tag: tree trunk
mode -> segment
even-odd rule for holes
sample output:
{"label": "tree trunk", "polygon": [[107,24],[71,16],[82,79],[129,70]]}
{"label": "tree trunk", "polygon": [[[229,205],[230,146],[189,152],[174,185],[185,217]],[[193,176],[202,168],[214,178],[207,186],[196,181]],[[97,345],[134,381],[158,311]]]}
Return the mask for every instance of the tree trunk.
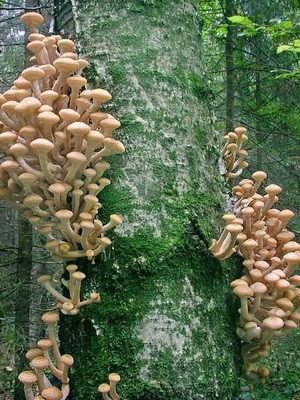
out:
{"label": "tree trunk", "polygon": [[[232,131],[234,128],[234,110],[235,98],[234,81],[235,77],[234,66],[234,49],[233,45],[234,37],[234,29],[230,21],[226,21],[227,23],[229,22],[225,42],[225,46],[226,80],[226,132]],[[225,14],[226,18],[231,16],[234,14],[233,1],[231,0],[225,0]]]}
{"label": "tree trunk", "polygon": [[[90,63],[86,76],[93,87],[103,87],[112,93],[113,99],[105,110],[121,120],[122,126],[116,135],[127,147],[124,156],[112,157],[108,176],[112,184],[101,193],[100,200],[103,206],[99,218],[106,223],[111,213],[120,213],[124,218],[124,224],[113,232],[111,249],[92,266],[87,260],[79,265],[88,277],[84,288],[86,298],[91,291],[100,291],[102,303],[86,308],[79,316],[61,319],[61,339],[64,352],[72,353],[76,360],[72,375],[73,399],[97,399],[96,387],[102,382],[106,382],[108,373],[117,371],[123,379],[120,388],[123,400],[198,399],[237,399],[239,362],[238,341],[235,336],[237,308],[230,293],[229,282],[238,272],[227,263],[222,265],[212,257],[208,249],[211,239],[216,236],[223,210],[222,185],[217,168],[218,153],[211,122],[203,70],[201,43],[196,1],[174,0],[170,1],[112,0],[95,1],[87,0],[72,1],[78,47],[81,53]],[[70,28],[70,3],[59,1],[56,8],[58,30]]]}

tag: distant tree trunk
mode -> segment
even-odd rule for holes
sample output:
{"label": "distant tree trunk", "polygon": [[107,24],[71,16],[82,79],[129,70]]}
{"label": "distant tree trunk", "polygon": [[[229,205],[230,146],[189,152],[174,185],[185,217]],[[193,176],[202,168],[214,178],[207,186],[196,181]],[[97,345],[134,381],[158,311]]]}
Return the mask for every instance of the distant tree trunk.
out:
{"label": "distant tree trunk", "polygon": [[[18,221],[18,248],[17,269],[16,278],[18,287],[15,299],[15,326],[18,339],[19,337],[18,343],[22,342],[22,346],[17,345],[15,356],[15,369],[16,377],[14,395],[14,400],[25,400],[24,389],[18,380],[18,376],[26,367],[26,359],[25,354],[29,346],[30,330],[31,287],[32,255],[32,226],[29,221],[25,220],[19,214]],[[26,0],[25,4],[26,8],[38,6],[38,1],[34,0]],[[24,67],[28,67],[29,54],[25,46],[24,53]],[[24,36],[27,37],[27,31]]]}
{"label": "distant tree trunk", "polygon": [[[211,256],[208,250],[211,239],[216,237],[223,211],[222,186],[217,167],[218,152],[211,122],[203,70],[201,39],[197,17],[197,1],[175,0],[166,1],[114,0],[72,0],[73,14],[81,57],[85,56],[91,64],[85,75],[94,87],[103,87],[113,93],[113,99],[105,110],[121,120],[123,126],[116,135],[125,145],[127,150],[124,156],[112,157],[108,176],[113,184],[101,192],[100,201],[103,206],[99,217],[106,223],[111,213],[121,213],[125,223],[112,234],[112,247],[93,266],[87,261],[82,261],[80,267],[88,276],[84,289],[86,298],[91,291],[100,291],[102,303],[87,308],[75,317],[61,317],[61,339],[64,351],[74,355],[75,361],[71,379],[74,399],[98,399],[97,386],[102,382],[106,382],[108,373],[115,371],[122,376],[121,392],[123,400],[194,399],[234,399],[238,397],[239,346],[235,334],[237,310],[228,285],[236,274],[236,269],[223,266]],[[57,27],[66,34],[71,25],[70,2],[57,1]]]}
{"label": "distant tree trunk", "polygon": [[[234,88],[235,86],[234,78],[235,80],[234,67],[234,49],[233,45],[234,35],[234,30],[229,21],[225,42],[225,54],[226,76],[226,132],[232,131],[234,127],[234,114],[235,92]],[[225,16],[228,17],[232,16],[234,13],[232,0],[225,0]]]}
{"label": "distant tree trunk", "polygon": [[[26,368],[26,361],[25,354],[29,346],[30,328],[30,317],[31,295],[31,284],[32,252],[32,226],[28,221],[23,219],[19,215],[18,226],[18,261],[16,277],[18,288],[16,293],[15,310],[15,324],[18,340],[15,356],[15,370],[17,375]],[[14,400],[21,400],[25,399],[23,385],[20,385],[16,375],[16,381],[14,395]],[[20,341],[22,344],[20,347]]]}

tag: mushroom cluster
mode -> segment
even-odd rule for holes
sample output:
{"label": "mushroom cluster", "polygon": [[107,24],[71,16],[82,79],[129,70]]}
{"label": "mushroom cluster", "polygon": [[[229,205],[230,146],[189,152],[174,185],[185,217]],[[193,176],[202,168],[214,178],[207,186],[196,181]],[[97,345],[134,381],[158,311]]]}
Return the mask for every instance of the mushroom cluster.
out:
{"label": "mushroom cluster", "polygon": [[38,28],[44,18],[38,13],[30,12],[23,15],[20,19],[30,31],[29,37],[28,50],[34,54],[31,58],[33,65],[25,69],[13,83],[12,87],[0,95],[0,151],[4,154],[0,166],[0,196],[6,200],[45,235],[47,239],[46,247],[57,260],[70,260],[85,256],[91,261],[112,242],[104,235],[108,230],[122,223],[121,217],[116,214],[110,215],[110,222],[104,223],[98,218],[98,212],[101,206],[97,196],[111,182],[102,175],[111,166],[104,158],[117,154],[124,153],[124,145],[112,137],[113,131],[120,126],[120,122],[109,114],[99,111],[101,105],[111,99],[110,93],[103,89],[86,89],[87,80],[80,74],[88,64],[87,60],[78,58],[73,41],[64,39],[57,35],[47,36],[38,33]]}
{"label": "mushroom cluster", "polygon": [[92,292],[89,299],[80,301],[80,295],[81,283],[86,276],[83,272],[78,271],[78,267],[74,264],[69,264],[66,268],[69,274],[69,280],[61,279],[62,284],[68,289],[70,298],[66,297],[57,290],[55,288],[51,283],[52,279],[52,275],[41,275],[36,281],[45,288],[58,302],[56,306],[63,314],[70,315],[77,315],[82,307],[91,304],[100,302],[100,297],[99,293]]}
{"label": "mushroom cluster", "polygon": [[[47,338],[40,339],[37,343],[37,347],[31,348],[26,352],[26,357],[30,364],[31,370],[27,370],[20,373],[18,378],[23,385],[26,400],[66,400],[70,392],[69,380],[68,373],[70,368],[74,362],[74,358],[69,354],[65,354],[61,355],[56,337],[56,325],[59,319],[59,314],[53,311],[48,311],[42,315],[42,320],[47,326]],[[116,383],[120,381],[120,375],[113,373],[109,375],[110,385],[100,385],[98,390],[102,393],[104,399],[117,400],[121,399],[116,392]],[[56,378],[59,382],[59,388],[51,383],[51,376]],[[108,391],[104,390],[108,387]],[[109,393],[111,397],[106,394]]]}
{"label": "mushroom cluster", "polygon": [[247,129],[243,127],[237,127],[231,132],[224,136],[225,144],[221,152],[221,155],[224,163],[225,169],[225,176],[232,179],[239,177],[242,173],[245,168],[247,168],[248,164],[244,159],[248,156],[248,152],[242,148],[244,144],[248,141]]}
{"label": "mushroom cluster", "polygon": [[102,395],[103,400],[120,400],[120,396],[117,394],[116,389],[116,385],[121,379],[119,374],[115,373],[111,373],[108,378],[109,380],[109,384],[104,383],[99,385],[98,390]]}
{"label": "mushroom cluster", "polygon": [[[59,319],[59,314],[53,311],[49,311],[42,315],[42,320],[47,326],[47,333],[48,337],[42,339],[37,342],[37,347],[31,348],[26,352],[26,357],[30,364],[31,370],[24,371],[19,374],[19,381],[23,384],[26,400],[41,399],[63,400],[67,399],[70,391],[68,373],[69,369],[75,361],[70,354],[65,354],[61,355],[56,338],[56,325]],[[61,389],[51,384],[51,375],[59,380]]]}
{"label": "mushroom cluster", "polygon": [[244,274],[240,279],[234,280],[231,284],[232,291],[240,300],[240,326],[236,331],[242,342],[242,353],[245,374],[248,379],[264,382],[269,373],[268,368],[262,366],[258,367],[254,365],[263,358],[269,355],[272,339],[283,336],[296,329],[300,320],[300,275],[295,274],[297,268],[300,263],[300,245],[294,240],[295,234],[288,230],[287,225],[295,214],[289,209],[280,210],[274,207],[279,200],[278,196],[282,190],[280,186],[273,184],[266,186],[262,195],[258,193],[262,183],[268,175],[262,171],[258,171],[252,174],[252,179],[244,179],[231,189],[235,202],[234,212],[223,216],[225,227],[219,239],[213,241],[210,250],[217,259],[223,260],[236,253],[243,258]]}

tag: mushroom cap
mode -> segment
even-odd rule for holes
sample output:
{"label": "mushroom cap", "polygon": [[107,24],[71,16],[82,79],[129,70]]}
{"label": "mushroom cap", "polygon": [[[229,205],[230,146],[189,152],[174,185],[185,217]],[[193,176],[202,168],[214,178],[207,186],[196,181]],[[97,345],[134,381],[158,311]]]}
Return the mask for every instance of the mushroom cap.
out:
{"label": "mushroom cap", "polygon": [[42,104],[37,98],[33,97],[26,97],[15,107],[15,111],[18,112],[24,113],[25,112],[33,113],[37,111],[40,107]]}
{"label": "mushroom cap", "polygon": [[47,323],[48,324],[54,324],[58,322],[59,318],[59,314],[53,311],[49,311],[45,313],[44,313],[41,318],[43,322]]}
{"label": "mushroom cap", "polygon": [[74,123],[74,122],[79,120],[80,118],[80,114],[74,110],[70,109],[61,109],[59,112],[60,117],[64,120],[68,122]]}
{"label": "mushroom cap", "polygon": [[114,118],[105,118],[101,120],[99,124],[101,126],[99,127],[108,128],[114,130],[120,127],[121,126],[121,122]]}
{"label": "mushroom cap", "polygon": [[247,298],[252,297],[254,293],[252,289],[247,285],[238,285],[233,289],[233,293],[239,297],[243,297]]}
{"label": "mushroom cap", "polygon": [[104,102],[109,101],[112,97],[110,93],[107,90],[103,89],[94,89],[90,92],[92,92],[92,98],[96,101],[100,102]]}
{"label": "mushroom cap", "polygon": [[73,365],[74,361],[74,357],[73,359],[72,355],[68,354],[63,354],[61,357],[61,362],[69,366]]}
{"label": "mushroom cap", "polygon": [[292,301],[285,297],[284,297],[277,300],[276,301],[277,306],[284,310],[284,311],[288,311],[292,309],[293,308],[293,304]]}
{"label": "mushroom cap", "polygon": [[29,207],[38,205],[43,202],[43,198],[41,196],[33,194],[30,194],[24,198],[23,203],[24,205]]}
{"label": "mushroom cap", "polygon": [[83,281],[81,280],[85,279],[86,275],[83,273],[79,271],[75,271],[72,275],[73,279],[80,281]]}
{"label": "mushroom cap", "polygon": [[75,151],[68,153],[66,156],[68,159],[69,160],[74,163],[83,163],[87,161],[87,160],[84,154],[83,154],[80,152]]}
{"label": "mushroom cap", "polygon": [[239,135],[245,134],[247,131],[248,130],[244,127],[236,127],[234,130],[235,133]]}
{"label": "mushroom cap", "polygon": [[292,253],[300,250],[300,244],[294,241],[290,241],[290,242],[285,243],[282,248],[282,251],[285,253]]}
{"label": "mushroom cap", "polygon": [[67,269],[69,273],[73,273],[73,272],[77,271],[78,267],[78,266],[74,264],[70,264],[66,266],[66,270]]}
{"label": "mushroom cap", "polygon": [[23,71],[21,74],[22,77],[31,82],[37,80],[43,79],[45,75],[45,72],[41,69],[37,67],[33,66],[34,67],[29,67],[24,70]]}
{"label": "mushroom cap", "polygon": [[109,381],[116,382],[116,383],[120,381],[121,379],[120,375],[116,373],[110,373],[109,376]]}
{"label": "mushroom cap", "polygon": [[85,78],[80,75],[77,75],[67,78],[67,83],[71,88],[75,88],[79,89],[83,86],[86,85],[87,81]]}
{"label": "mushroom cap", "polygon": [[59,95],[60,94],[52,90],[46,90],[40,94],[40,100],[44,103],[51,103],[57,99]]}
{"label": "mushroom cap", "polygon": [[287,221],[294,217],[295,213],[292,211],[288,209],[283,209],[285,210],[281,210],[277,216],[277,218],[281,221]]}
{"label": "mushroom cap", "polygon": [[46,357],[42,356],[38,356],[31,360],[30,366],[34,369],[43,369],[48,368],[50,364],[48,359]]}
{"label": "mushroom cap", "polygon": [[41,14],[34,12],[26,12],[20,18],[22,23],[26,26],[39,26],[44,20],[43,16]]}
{"label": "mushroom cap", "polygon": [[284,324],[284,322],[281,318],[274,316],[270,316],[266,318],[262,321],[262,323],[263,327],[270,330],[278,330],[282,328]]}
{"label": "mushroom cap", "polygon": [[257,372],[260,377],[264,377],[265,378],[269,376],[270,374],[270,372],[268,368],[264,366],[260,366],[257,370]]}
{"label": "mushroom cap", "polygon": [[61,194],[65,193],[65,186],[62,184],[64,183],[56,182],[49,186],[48,191],[53,194]]}
{"label": "mushroom cap", "polygon": [[25,357],[29,360],[31,360],[39,356],[42,356],[43,354],[42,350],[39,348],[31,348],[26,352]]}
{"label": "mushroom cap", "polygon": [[264,284],[260,282],[256,282],[254,283],[249,287],[253,290],[254,294],[254,295],[259,294],[263,294],[267,292],[267,286]]}
{"label": "mushroom cap", "polygon": [[55,213],[55,215],[59,220],[64,221],[64,220],[69,221],[72,217],[73,216],[73,212],[69,210],[65,209],[61,210],[60,210]]}
{"label": "mushroom cap", "polygon": [[23,384],[26,384],[31,385],[37,382],[38,378],[34,372],[32,371],[22,371],[18,376],[19,381]]}
{"label": "mushroom cap", "polygon": [[61,39],[59,40],[58,40],[57,44],[60,50],[63,49],[65,50],[63,51],[68,51],[73,52],[75,49],[75,45],[73,41],[69,39]]}
{"label": "mushroom cap", "polygon": [[53,61],[53,66],[60,72],[72,73],[79,69],[79,63],[75,60],[68,58],[59,58]]}
{"label": "mushroom cap", "polygon": [[257,171],[252,174],[252,176],[253,180],[258,181],[262,181],[267,178],[267,176],[266,172],[262,171]]}
{"label": "mushroom cap", "polygon": [[283,258],[287,263],[291,265],[300,263],[300,254],[298,254],[294,252],[291,252],[284,255]]}
{"label": "mushroom cap", "polygon": [[110,221],[114,223],[115,225],[119,225],[122,224],[123,220],[122,220],[121,216],[120,216],[116,214],[111,214],[110,217]]}
{"label": "mushroom cap", "polygon": [[38,347],[43,350],[47,350],[51,348],[52,348],[53,344],[51,340],[46,338],[42,338],[44,339],[40,339],[37,343]]}
{"label": "mushroom cap", "polygon": [[63,397],[63,393],[56,387],[52,386],[48,388],[47,388],[42,391],[42,396],[47,400],[59,400]]}
{"label": "mushroom cap", "polygon": [[90,294],[90,299],[94,301],[95,302],[100,302],[101,298],[99,293],[93,292]]}
{"label": "mushroom cap", "polygon": [[91,131],[90,126],[83,122],[78,121],[70,124],[67,128],[67,130],[73,134],[74,136],[78,135],[82,135],[83,136],[89,132]]}
{"label": "mushroom cap", "polygon": [[58,115],[53,112],[49,111],[43,111],[37,115],[38,122],[42,124],[53,125],[59,122],[60,119]]}
{"label": "mushroom cap", "polygon": [[282,188],[279,186],[275,184],[271,184],[269,185],[265,188],[265,192],[270,195],[273,196],[274,196],[282,192]]}
{"label": "mushroom cap", "polygon": [[27,44],[27,49],[32,52],[35,53],[39,52],[43,49],[45,48],[45,44],[42,41],[38,40],[33,40]]}
{"label": "mushroom cap", "polygon": [[110,385],[109,385],[105,383],[101,384],[98,387],[98,391],[101,393],[109,393],[110,389]]}
{"label": "mushroom cap", "polygon": [[83,70],[85,68],[89,65],[88,61],[84,59],[77,59],[77,61],[79,64],[79,69]]}

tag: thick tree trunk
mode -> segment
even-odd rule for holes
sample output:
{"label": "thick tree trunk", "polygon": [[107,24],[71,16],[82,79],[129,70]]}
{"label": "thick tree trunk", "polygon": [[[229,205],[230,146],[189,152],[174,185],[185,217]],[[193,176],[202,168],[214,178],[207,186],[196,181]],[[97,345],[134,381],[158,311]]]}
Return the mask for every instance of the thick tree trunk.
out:
{"label": "thick tree trunk", "polygon": [[[108,176],[113,184],[101,193],[101,219],[106,222],[110,213],[121,213],[125,223],[112,234],[113,245],[94,266],[85,261],[80,268],[89,276],[84,292],[99,291],[103,300],[100,304],[87,308],[78,316],[63,319],[61,323],[61,340],[65,351],[74,354],[76,361],[72,377],[73,399],[97,399],[96,389],[99,383],[107,380],[108,373],[114,371],[122,376],[121,394],[123,400],[152,399],[237,399],[238,377],[238,343],[234,333],[236,324],[229,283],[236,271],[225,268],[210,255],[208,248],[211,239],[216,233],[223,210],[219,175],[216,167],[218,156],[206,95],[196,1],[174,1],[106,0],[100,1],[83,0],[72,2],[79,52],[91,63],[86,76],[94,87],[104,87],[114,95],[106,110],[122,121],[122,127],[117,136],[126,146],[126,155],[112,158]],[[57,7],[57,28],[62,29],[69,25],[68,3],[59,1]]]}

